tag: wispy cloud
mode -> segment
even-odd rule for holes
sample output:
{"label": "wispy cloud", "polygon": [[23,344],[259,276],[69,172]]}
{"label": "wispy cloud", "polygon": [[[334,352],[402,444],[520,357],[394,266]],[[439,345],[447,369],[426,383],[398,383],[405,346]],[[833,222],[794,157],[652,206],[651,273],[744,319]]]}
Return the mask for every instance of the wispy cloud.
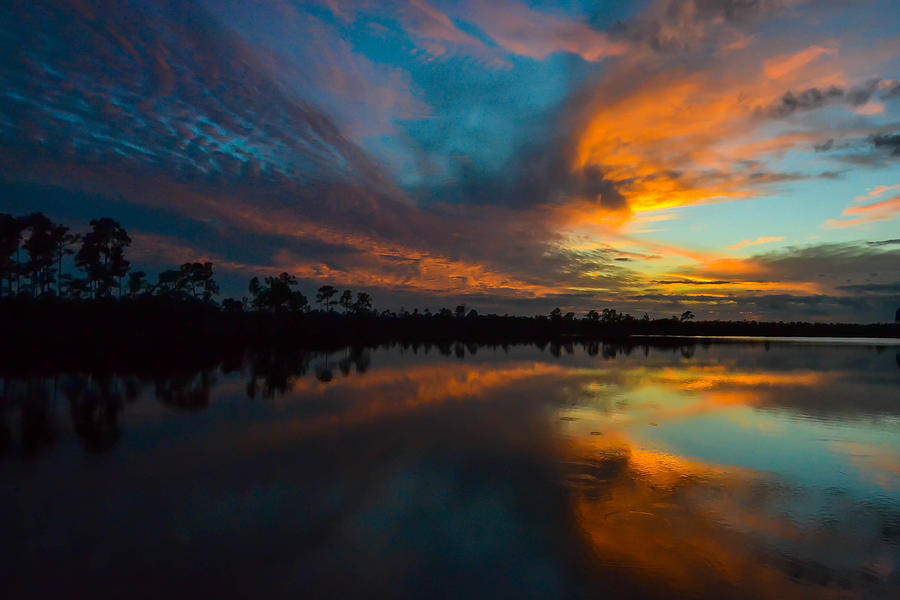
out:
{"label": "wispy cloud", "polygon": [[845,219],[829,219],[823,227],[830,229],[853,227],[891,220],[900,215],[900,195],[889,199],[865,205],[850,206],[842,212],[842,217],[850,217]]}
{"label": "wispy cloud", "polygon": [[738,250],[750,246],[754,246],[777,242],[784,240],[786,238],[782,237],[760,237],[754,240],[745,239],[737,244],[728,247],[725,249],[734,250]]}

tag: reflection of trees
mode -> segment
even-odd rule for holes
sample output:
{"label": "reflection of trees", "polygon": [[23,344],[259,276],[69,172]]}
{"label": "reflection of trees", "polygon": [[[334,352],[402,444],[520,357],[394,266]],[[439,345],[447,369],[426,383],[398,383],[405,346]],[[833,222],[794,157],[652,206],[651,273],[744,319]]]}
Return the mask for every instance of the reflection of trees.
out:
{"label": "reflection of trees", "polygon": [[296,379],[305,376],[312,366],[314,378],[323,383],[328,383],[334,380],[336,370],[346,377],[354,371],[358,374],[363,374],[370,368],[371,358],[369,350],[363,347],[352,346],[346,349],[346,354],[335,363],[325,354],[322,363],[313,365],[314,358],[323,356],[304,351],[289,352],[281,351],[262,351],[251,354],[248,358],[250,372],[247,385],[247,395],[251,398],[261,397],[268,400],[291,391]]}
{"label": "reflection of trees", "polygon": [[124,386],[121,379],[111,376],[98,376],[77,375],[70,377],[64,390],[69,402],[71,418],[75,431],[83,446],[89,452],[103,452],[112,449],[121,437],[117,417],[123,406]]}
{"label": "reflection of trees", "polygon": [[559,358],[561,354],[561,348],[560,344],[554,341],[550,343],[550,352],[554,358]]}
{"label": "reflection of trees", "polygon": [[7,417],[7,408],[5,400],[0,400],[0,459],[11,452],[13,443],[12,432]]}
{"label": "reflection of trees", "polygon": [[190,411],[200,410],[208,406],[210,401],[210,392],[216,380],[214,372],[208,369],[197,372],[184,373],[154,378],[155,392],[156,396],[163,404],[179,409]]}
{"label": "reflection of trees", "polygon": [[366,349],[359,347],[351,347],[350,357],[354,365],[357,374],[362,374],[367,371],[371,364],[371,358],[370,354]]}
{"label": "reflection of trees", "polygon": [[51,396],[47,385],[41,379],[32,379],[26,383],[21,406],[21,418],[22,448],[26,455],[35,455],[43,448],[51,445],[56,437],[51,416]]}
{"label": "reflection of trees", "polygon": [[332,370],[326,365],[324,366],[320,365],[315,368],[315,376],[320,382],[327,383],[332,381],[334,376]]}
{"label": "reflection of trees", "polygon": [[[261,351],[249,356],[248,360],[250,368],[250,372],[246,390],[249,398],[256,398],[258,394],[267,400],[286,393],[292,386],[295,378],[304,376],[308,371],[311,355],[305,352]],[[260,381],[262,385],[260,390]]]}

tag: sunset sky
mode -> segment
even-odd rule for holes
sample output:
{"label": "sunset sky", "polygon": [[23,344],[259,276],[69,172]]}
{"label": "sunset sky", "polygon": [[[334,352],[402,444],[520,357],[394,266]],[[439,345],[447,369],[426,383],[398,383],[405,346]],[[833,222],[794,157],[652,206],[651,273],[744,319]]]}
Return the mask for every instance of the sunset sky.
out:
{"label": "sunset sky", "polygon": [[469,305],[483,312],[527,314],[609,307],[659,318],[690,309],[700,318],[891,321],[900,303],[900,2],[893,0],[665,0],[661,1],[367,0],[5,0],[0,12],[0,212],[42,212],[79,230],[101,215],[118,219],[132,236],[132,265],[153,274],[173,264],[201,258],[215,262],[224,295],[244,296],[249,277],[287,271],[298,276],[308,296],[322,283],[371,292],[379,309]]}

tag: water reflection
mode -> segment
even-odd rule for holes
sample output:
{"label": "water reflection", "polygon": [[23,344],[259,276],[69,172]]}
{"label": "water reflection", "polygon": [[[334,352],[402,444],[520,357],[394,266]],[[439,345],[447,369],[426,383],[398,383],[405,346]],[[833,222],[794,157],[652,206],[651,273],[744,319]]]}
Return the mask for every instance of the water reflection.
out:
{"label": "water reflection", "polygon": [[[259,351],[214,368],[147,373],[69,373],[0,379],[0,474],[3,484],[0,536],[20,542],[0,550],[1,578],[15,595],[114,595],[141,580],[146,597],[215,592],[226,595],[598,597],[895,597],[900,591],[900,381],[895,347],[729,343],[613,345],[571,342],[532,347],[476,347],[458,343],[347,349],[329,353]],[[50,567],[58,577],[40,576]]]}

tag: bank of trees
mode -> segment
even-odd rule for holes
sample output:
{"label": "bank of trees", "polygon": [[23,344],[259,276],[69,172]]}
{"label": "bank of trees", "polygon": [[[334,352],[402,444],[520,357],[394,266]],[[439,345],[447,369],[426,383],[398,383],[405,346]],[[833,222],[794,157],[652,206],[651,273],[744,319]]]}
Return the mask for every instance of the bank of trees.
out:
{"label": "bank of trees", "polygon": [[[179,299],[194,299],[211,303],[220,292],[213,276],[213,264],[209,262],[188,262],[179,267],[161,272],[155,281],[150,281],[145,271],[133,271],[125,252],[132,243],[128,233],[117,221],[106,217],[90,221],[90,228],[82,233],[75,233],[67,226],[55,223],[41,212],[19,217],[0,213],[0,298],[14,296],[35,298],[49,296],[78,300],[93,300],[111,298],[135,298],[148,295]],[[71,257],[71,269],[66,269],[66,257]]]}

